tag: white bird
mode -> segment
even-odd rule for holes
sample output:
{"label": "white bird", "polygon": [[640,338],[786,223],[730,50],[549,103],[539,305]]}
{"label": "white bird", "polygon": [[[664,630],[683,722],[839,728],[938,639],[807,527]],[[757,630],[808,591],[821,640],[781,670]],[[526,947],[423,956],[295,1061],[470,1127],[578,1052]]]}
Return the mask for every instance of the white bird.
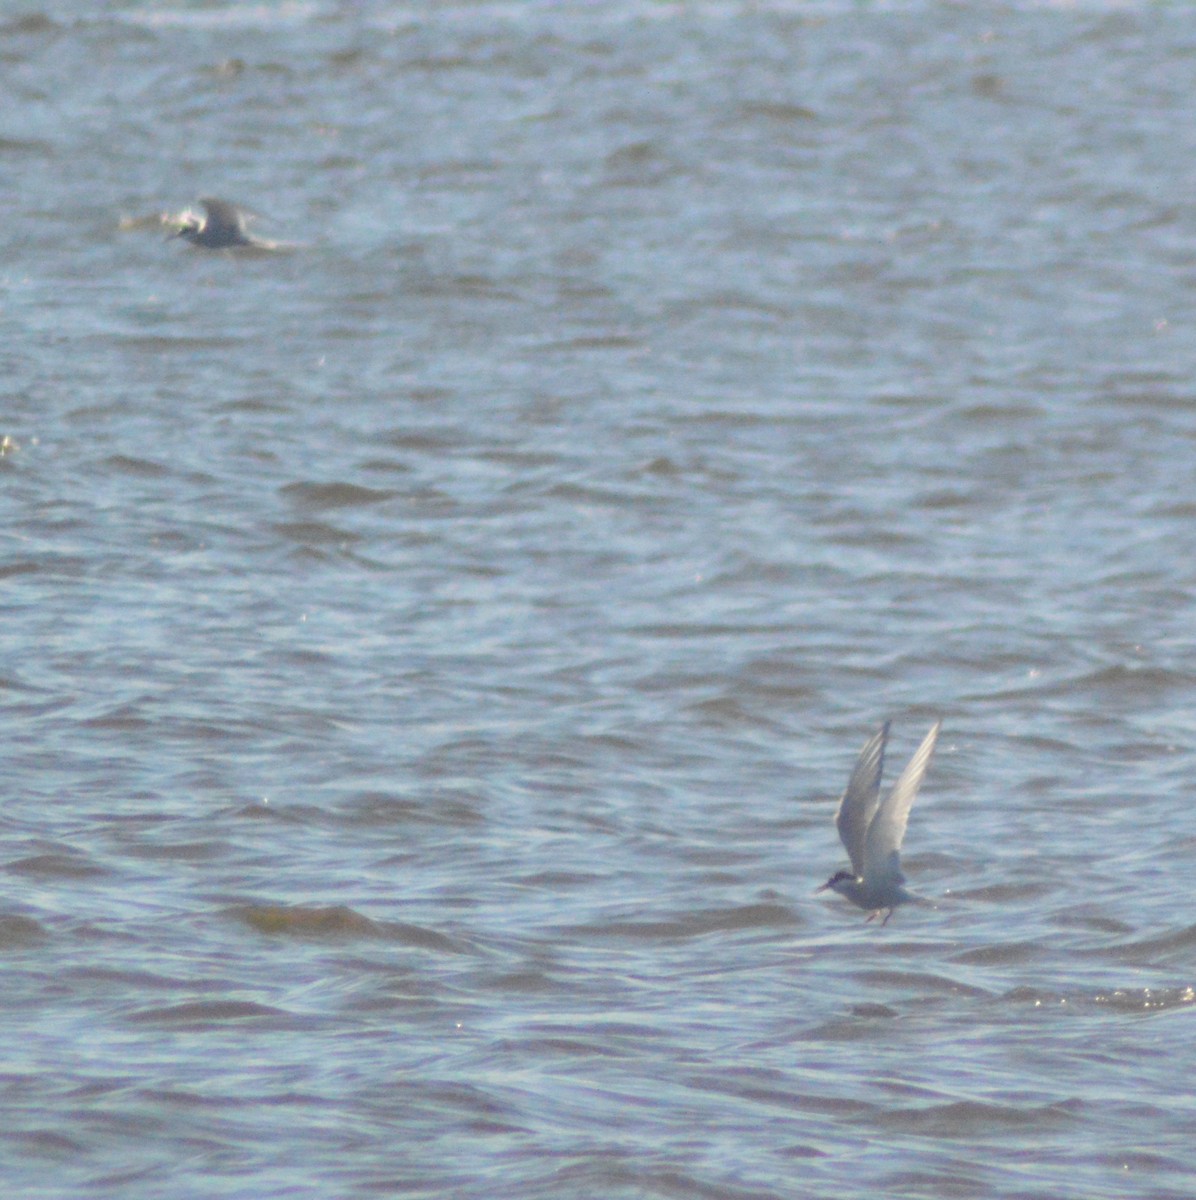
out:
{"label": "white bird", "polygon": [[942,721],[936,721],[905,768],[889,796],[881,803],[879,797],[884,755],[890,727],[887,721],[862,749],[838,808],[836,825],[851,862],[851,870],[838,870],[817,892],[831,889],[869,912],[870,921],[883,909],[889,909],[882,924],[886,924],[897,905],[916,898],[903,887],[905,880],[900,868],[900,851],[911,807],[931,759]]}
{"label": "white bird", "polygon": [[233,203],[211,197],[201,198],[199,202],[206,212],[206,219],[189,210],[178,217],[179,227],[172,236],[182,238],[194,245],[210,249],[225,249],[236,248],[264,250],[290,249],[289,244],[256,237],[248,232],[247,225],[257,215]]}

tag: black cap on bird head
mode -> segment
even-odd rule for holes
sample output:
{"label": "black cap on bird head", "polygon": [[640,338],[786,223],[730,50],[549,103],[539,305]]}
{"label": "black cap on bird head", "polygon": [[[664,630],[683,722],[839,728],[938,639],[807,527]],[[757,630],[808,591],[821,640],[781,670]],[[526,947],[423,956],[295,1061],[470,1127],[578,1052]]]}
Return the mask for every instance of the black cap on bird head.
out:
{"label": "black cap on bird head", "polygon": [[828,889],[833,888],[836,883],[857,879],[853,872],[841,869],[834,874],[826,883],[817,889],[815,894],[820,893]]}

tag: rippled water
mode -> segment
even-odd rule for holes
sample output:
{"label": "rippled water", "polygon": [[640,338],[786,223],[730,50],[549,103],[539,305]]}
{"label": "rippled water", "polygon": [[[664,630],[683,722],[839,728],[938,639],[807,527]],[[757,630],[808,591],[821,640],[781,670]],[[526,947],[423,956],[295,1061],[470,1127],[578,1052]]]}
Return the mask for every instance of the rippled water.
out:
{"label": "rippled water", "polygon": [[[1193,877],[1196,265],[1196,33],[1183,6],[611,2],[605,5],[65,4],[4,17],[0,150],[9,196],[0,236],[0,693],[4,734],[0,892],[0,1181],[20,1197],[1005,1197],[1190,1197],[1195,1173]],[[933,904],[903,908],[884,929],[814,888],[845,861],[830,818],[867,734],[893,717],[892,772],[939,714],[945,730],[906,838],[909,882]],[[164,241],[157,218],[202,194],[249,203],[297,253],[241,258]]]}

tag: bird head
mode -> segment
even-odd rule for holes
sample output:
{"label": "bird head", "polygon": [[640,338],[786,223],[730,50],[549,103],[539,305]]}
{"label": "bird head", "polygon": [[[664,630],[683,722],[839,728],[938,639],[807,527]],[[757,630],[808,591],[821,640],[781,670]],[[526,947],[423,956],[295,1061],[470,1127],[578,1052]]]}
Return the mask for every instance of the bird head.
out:
{"label": "bird head", "polygon": [[845,870],[839,870],[823,885],[817,889],[815,895],[829,889],[839,891],[839,885],[848,882],[856,882],[857,878],[852,871]]}
{"label": "bird head", "polygon": [[183,238],[190,241],[195,239],[202,231],[204,227],[204,221],[193,212],[189,210],[179,215],[177,219],[177,227],[173,233],[169,235],[169,240],[177,238]]}

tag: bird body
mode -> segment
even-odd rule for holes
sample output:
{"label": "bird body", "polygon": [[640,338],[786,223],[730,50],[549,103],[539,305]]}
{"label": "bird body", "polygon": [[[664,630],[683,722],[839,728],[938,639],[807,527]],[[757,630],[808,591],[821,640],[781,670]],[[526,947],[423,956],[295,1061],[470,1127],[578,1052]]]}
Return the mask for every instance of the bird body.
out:
{"label": "bird body", "polygon": [[248,232],[247,225],[256,215],[231,202],[209,197],[198,201],[207,214],[204,218],[189,210],[179,218],[179,227],[173,236],[183,238],[193,245],[209,249],[243,249],[276,250],[286,248],[285,244],[257,237]]}
{"label": "bird body", "polygon": [[940,720],[933,725],[883,803],[880,799],[880,785],[890,725],[887,721],[863,747],[837,810],[836,825],[851,862],[851,870],[839,870],[818,891],[831,889],[869,912],[869,920],[886,908],[885,924],[897,906],[916,898],[904,888],[905,880],[900,868],[900,851],[911,807],[927,769],[941,726]]}

